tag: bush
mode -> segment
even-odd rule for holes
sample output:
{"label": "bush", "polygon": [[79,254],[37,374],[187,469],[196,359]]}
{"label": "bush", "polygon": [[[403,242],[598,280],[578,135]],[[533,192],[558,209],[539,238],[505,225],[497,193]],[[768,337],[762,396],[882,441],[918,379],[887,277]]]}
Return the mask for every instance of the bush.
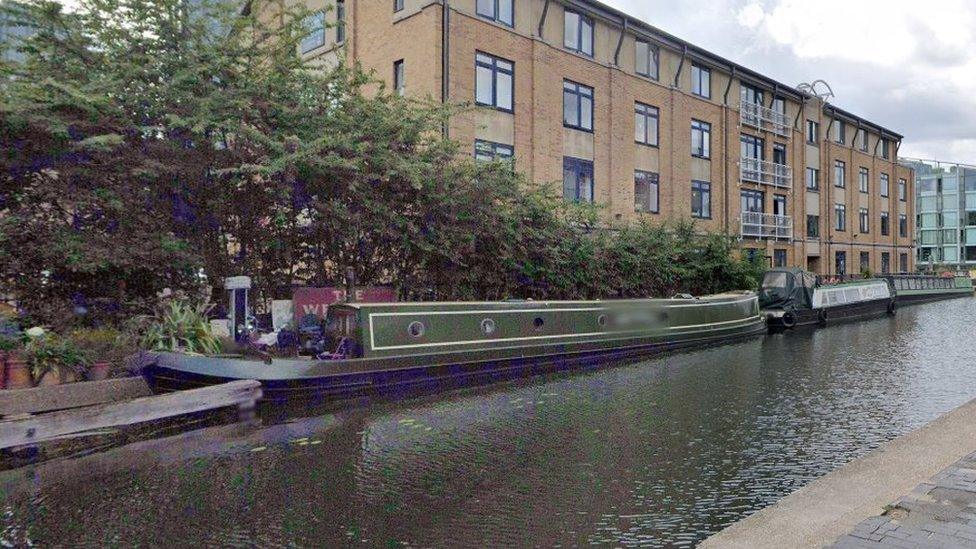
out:
{"label": "bush", "polygon": [[131,336],[114,328],[104,327],[93,329],[76,329],[69,333],[68,338],[72,343],[82,354],[88,363],[105,362],[111,363],[114,368],[120,368],[127,357],[137,352],[137,345]]}
{"label": "bush", "polygon": [[206,314],[210,307],[204,303],[193,304],[187,300],[172,299],[161,304],[155,316],[147,319],[147,325],[141,344],[144,350],[209,354],[220,354],[221,344],[218,338],[214,335]]}

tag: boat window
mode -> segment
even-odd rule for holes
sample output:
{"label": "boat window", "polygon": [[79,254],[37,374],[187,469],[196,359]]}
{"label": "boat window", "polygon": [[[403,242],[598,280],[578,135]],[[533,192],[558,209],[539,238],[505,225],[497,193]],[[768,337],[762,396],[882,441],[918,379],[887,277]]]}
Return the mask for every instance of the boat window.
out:
{"label": "boat window", "polygon": [[603,314],[602,314],[598,316],[598,322],[599,326],[604,327],[607,325],[608,321],[607,315]]}
{"label": "boat window", "polygon": [[787,289],[788,274],[784,272],[768,272],[764,277],[762,285],[763,288],[776,289]]}
{"label": "boat window", "polygon": [[409,335],[413,337],[418,338],[423,336],[425,332],[425,326],[422,322],[418,321],[414,321],[409,324],[407,330]]}
{"label": "boat window", "polygon": [[857,288],[846,289],[846,293],[845,297],[847,302],[855,302],[860,301],[861,298],[859,289]]}
{"label": "boat window", "polygon": [[534,327],[538,330],[542,329],[544,325],[544,319],[540,317],[536,317],[533,322]]}
{"label": "boat window", "polygon": [[489,318],[485,318],[481,323],[481,329],[484,334],[489,335],[495,332],[496,328],[496,324],[494,320]]}

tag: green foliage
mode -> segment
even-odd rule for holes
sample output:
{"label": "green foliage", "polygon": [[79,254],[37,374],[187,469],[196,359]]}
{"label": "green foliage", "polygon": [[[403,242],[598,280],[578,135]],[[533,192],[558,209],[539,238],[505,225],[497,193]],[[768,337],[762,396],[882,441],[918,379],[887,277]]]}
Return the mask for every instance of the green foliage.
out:
{"label": "green foliage", "polygon": [[162,304],[157,312],[148,322],[141,344],[144,349],[156,351],[181,352],[204,354],[219,354],[221,347],[219,339],[214,335],[206,315],[209,308],[206,304],[192,304],[186,300],[172,299]]}
{"label": "green foliage", "polygon": [[[74,12],[51,0],[31,0],[11,6],[17,21],[37,31],[21,48],[28,61],[0,69],[0,274],[33,321],[61,329],[79,324],[72,311],[85,311],[84,324],[99,324],[150,312],[164,287],[196,294],[205,283],[241,273],[253,276],[256,302],[289,296],[291,284],[341,285],[347,268],[353,268],[361,284],[394,284],[403,299],[597,298],[700,293],[755,286],[754,267],[737,259],[734,241],[725,236],[698,234],[690,223],[598,230],[604,211],[566,203],[549,191],[557,186],[527,181],[506,163],[477,163],[457,143],[443,138],[441,128],[453,116],[467,116],[461,107],[400,97],[354,65],[327,69],[308,67],[297,53],[307,10],[256,0],[244,16],[230,3],[176,0],[80,0]],[[280,10],[282,26],[270,39],[255,14]]]}
{"label": "green foliage", "polygon": [[43,336],[30,338],[25,347],[25,351],[33,380],[37,381],[48,372],[54,372],[61,376],[67,373],[72,372],[79,375],[85,372],[90,363],[84,354],[70,339],[62,337],[52,332],[47,332]]}
{"label": "green foliage", "polygon": [[137,348],[131,336],[114,328],[108,327],[88,328],[75,329],[68,334],[68,339],[82,354],[89,364],[100,362],[109,362],[115,365],[121,365],[124,359],[135,352]]}

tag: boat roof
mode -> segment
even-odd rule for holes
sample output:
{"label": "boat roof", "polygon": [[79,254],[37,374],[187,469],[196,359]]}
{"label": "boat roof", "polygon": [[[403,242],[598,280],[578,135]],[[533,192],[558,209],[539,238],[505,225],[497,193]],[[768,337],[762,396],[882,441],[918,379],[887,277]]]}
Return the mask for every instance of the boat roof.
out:
{"label": "boat roof", "polygon": [[512,300],[490,301],[396,302],[371,302],[335,303],[329,306],[360,310],[392,308],[429,307],[448,307],[473,306],[488,307],[525,305],[540,307],[576,305],[616,304],[641,303],[713,301],[727,300],[737,298],[753,297],[755,293],[743,291],[688,298],[644,298],[600,300]]}

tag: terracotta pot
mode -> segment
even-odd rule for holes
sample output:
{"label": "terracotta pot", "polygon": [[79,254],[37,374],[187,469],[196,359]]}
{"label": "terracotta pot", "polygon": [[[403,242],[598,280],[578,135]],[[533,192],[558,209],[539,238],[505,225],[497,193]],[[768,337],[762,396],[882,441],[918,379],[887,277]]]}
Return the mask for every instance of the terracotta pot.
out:
{"label": "terracotta pot", "polygon": [[4,351],[0,351],[0,389],[6,389],[6,382],[7,372],[6,363],[8,352]]}
{"label": "terracotta pot", "polygon": [[87,378],[92,381],[98,381],[107,379],[111,372],[111,362],[95,362],[88,368]]}
{"label": "terracotta pot", "polygon": [[34,386],[28,362],[15,354],[10,353],[6,355],[5,366],[6,389],[20,389],[29,388]]}
{"label": "terracotta pot", "polygon": [[77,373],[73,371],[64,369],[60,369],[56,370],[50,370],[44,373],[37,382],[35,386],[47,386],[58,385],[66,383],[72,383],[78,381],[79,377]]}

